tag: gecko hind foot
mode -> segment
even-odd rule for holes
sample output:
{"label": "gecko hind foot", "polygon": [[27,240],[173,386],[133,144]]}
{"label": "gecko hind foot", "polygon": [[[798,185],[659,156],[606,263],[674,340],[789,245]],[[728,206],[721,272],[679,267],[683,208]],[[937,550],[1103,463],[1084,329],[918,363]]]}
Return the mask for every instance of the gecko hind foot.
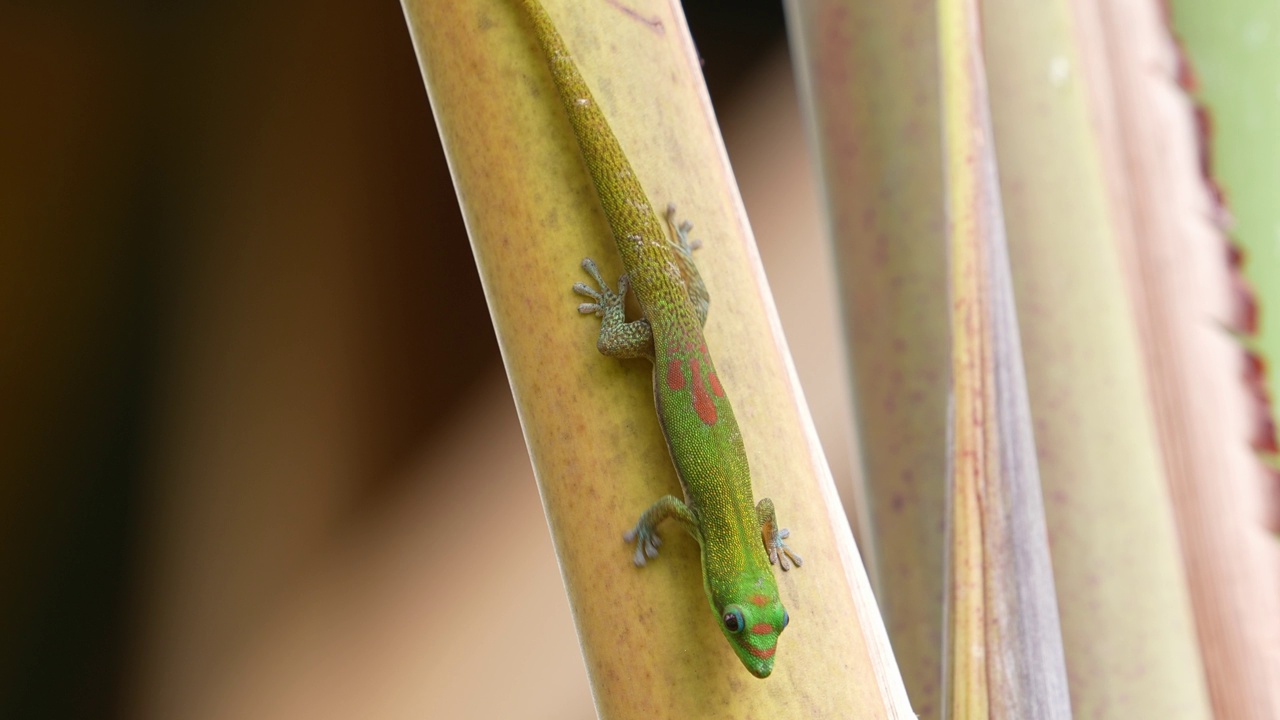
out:
{"label": "gecko hind foot", "polygon": [[658,549],[661,545],[661,539],[654,528],[649,527],[642,520],[636,527],[624,533],[623,540],[628,543],[636,543],[637,546],[633,558],[634,564],[638,567],[643,567],[648,559],[656,558],[658,554]]}
{"label": "gecko hind foot", "polygon": [[676,223],[676,207],[674,203],[669,203],[667,208],[666,219],[675,232],[680,249],[686,257],[692,257],[692,252],[702,247],[702,240],[690,240],[688,236],[694,226],[688,219]]}
{"label": "gecko hind foot", "polygon": [[602,318],[608,311],[622,306],[628,289],[628,278],[625,273],[619,277],[617,293],[613,292],[602,276],[595,262],[590,258],[584,258],[581,264],[583,268],[593,278],[600,290],[595,289],[582,282],[575,283],[572,288],[574,292],[585,297],[591,298],[595,302],[579,304],[578,311],[583,314],[592,314]]}

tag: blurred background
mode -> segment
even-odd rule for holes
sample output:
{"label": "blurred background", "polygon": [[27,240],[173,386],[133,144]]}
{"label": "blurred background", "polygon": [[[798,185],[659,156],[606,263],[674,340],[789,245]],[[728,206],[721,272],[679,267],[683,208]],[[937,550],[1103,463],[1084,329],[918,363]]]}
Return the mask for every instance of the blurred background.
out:
{"label": "blurred background", "polygon": [[[569,610],[456,200],[399,3],[346,0],[227,2],[9,2],[0,3],[0,547],[0,718],[589,718],[594,714]],[[686,11],[801,379],[842,494],[854,483],[843,350],[815,188],[786,52],[780,2],[686,0]]]}

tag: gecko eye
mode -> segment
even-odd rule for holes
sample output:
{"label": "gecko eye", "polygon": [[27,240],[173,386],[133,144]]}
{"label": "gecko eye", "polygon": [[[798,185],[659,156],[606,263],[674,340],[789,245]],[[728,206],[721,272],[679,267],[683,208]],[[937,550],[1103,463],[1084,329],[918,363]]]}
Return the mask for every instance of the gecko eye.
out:
{"label": "gecko eye", "polygon": [[789,614],[784,610],[782,619],[781,628],[785,629],[789,623]]}
{"label": "gecko eye", "polygon": [[743,628],[745,624],[742,613],[739,609],[732,607],[726,610],[722,618],[725,627],[729,632],[734,633],[740,632]]}

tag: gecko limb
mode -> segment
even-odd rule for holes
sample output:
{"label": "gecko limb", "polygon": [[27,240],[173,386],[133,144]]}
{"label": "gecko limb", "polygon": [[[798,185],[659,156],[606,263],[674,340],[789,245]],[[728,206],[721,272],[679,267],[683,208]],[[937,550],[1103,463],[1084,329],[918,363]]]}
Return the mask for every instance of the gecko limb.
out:
{"label": "gecko limb", "polygon": [[661,541],[656,529],[663,520],[673,517],[681,521],[697,537],[697,520],[693,513],[685,503],[673,496],[668,495],[661,498],[648,508],[641,516],[635,527],[624,534],[624,541],[630,543],[635,542],[637,547],[633,559],[637,566],[644,566],[647,558],[656,558]]}
{"label": "gecko limb", "polygon": [[759,521],[763,540],[771,564],[778,564],[783,571],[791,570],[792,565],[798,568],[803,564],[802,558],[791,550],[784,541],[791,534],[787,528],[778,528],[776,518],[774,505],[770,499],[764,497],[757,505],[757,514]]}
{"label": "gecko limb", "polygon": [[578,311],[584,314],[593,314],[602,319],[596,348],[605,356],[620,359],[647,357],[652,358],[654,353],[652,331],[647,319],[627,322],[625,315],[625,299],[628,288],[628,277],[625,273],[619,277],[618,290],[615,294],[602,277],[594,261],[586,257],[582,262],[582,266],[597,283],[599,291],[581,282],[573,284],[574,293],[590,298],[595,302],[579,304]]}
{"label": "gecko limb", "polygon": [[710,296],[692,257],[693,251],[701,247],[701,241],[688,239],[693,225],[687,220],[676,223],[676,206],[672,203],[667,206],[666,219],[674,239],[676,263],[680,270],[684,280],[688,296],[693,305],[700,324],[704,326],[708,315]]}

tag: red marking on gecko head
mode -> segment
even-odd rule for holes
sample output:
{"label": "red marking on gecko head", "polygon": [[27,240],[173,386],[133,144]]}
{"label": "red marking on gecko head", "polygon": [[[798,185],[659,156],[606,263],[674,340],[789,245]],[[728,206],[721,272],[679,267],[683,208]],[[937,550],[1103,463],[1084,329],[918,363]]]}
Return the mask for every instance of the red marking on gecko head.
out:
{"label": "red marking on gecko head", "polygon": [[773,626],[768,623],[757,623],[751,627],[751,632],[754,634],[770,634],[774,632]]}
{"label": "red marking on gecko head", "polygon": [[752,655],[763,660],[766,660],[772,657],[776,652],[776,646],[765,649],[760,649],[748,646],[747,649]]}
{"label": "red marking on gecko head", "polygon": [[692,373],[692,386],[693,406],[700,419],[707,425],[714,425],[718,418],[716,407],[712,399],[702,381],[700,365],[698,359],[692,359],[691,363]]}
{"label": "red marking on gecko head", "polygon": [[768,597],[762,594],[757,594],[750,597],[749,601],[756,606],[763,607],[769,604],[770,601]]}
{"label": "red marking on gecko head", "polygon": [[681,361],[678,359],[674,359],[668,362],[667,376],[666,380],[668,387],[672,390],[679,390],[685,387],[685,378]]}

